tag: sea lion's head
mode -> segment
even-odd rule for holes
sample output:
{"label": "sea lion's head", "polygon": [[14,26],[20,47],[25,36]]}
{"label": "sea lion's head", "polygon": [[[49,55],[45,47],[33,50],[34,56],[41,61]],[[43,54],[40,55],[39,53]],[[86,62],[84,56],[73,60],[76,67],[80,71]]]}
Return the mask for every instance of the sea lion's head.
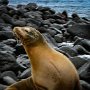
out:
{"label": "sea lion's head", "polygon": [[40,32],[35,29],[36,28],[28,27],[14,27],[13,31],[17,38],[19,38],[24,46],[31,46],[38,45],[38,42],[39,44],[44,42],[43,37]]}

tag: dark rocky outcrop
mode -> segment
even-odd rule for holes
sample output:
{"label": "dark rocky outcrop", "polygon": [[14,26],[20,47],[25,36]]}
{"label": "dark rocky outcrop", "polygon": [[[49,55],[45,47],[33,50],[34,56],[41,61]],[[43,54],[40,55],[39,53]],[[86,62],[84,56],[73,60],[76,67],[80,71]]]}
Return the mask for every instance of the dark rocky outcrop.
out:
{"label": "dark rocky outcrop", "polygon": [[90,41],[90,34],[89,36],[90,30],[90,24],[86,25],[81,25],[75,24],[77,25],[74,25],[67,29],[69,30],[66,30],[74,36],[78,36],[82,38],[89,39]]}

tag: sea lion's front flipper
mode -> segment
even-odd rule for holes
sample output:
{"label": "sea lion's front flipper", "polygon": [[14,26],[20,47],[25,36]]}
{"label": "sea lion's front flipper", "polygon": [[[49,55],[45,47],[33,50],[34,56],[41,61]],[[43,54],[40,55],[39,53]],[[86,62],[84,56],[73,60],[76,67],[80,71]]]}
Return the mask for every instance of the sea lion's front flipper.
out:
{"label": "sea lion's front flipper", "polygon": [[12,85],[5,89],[6,90],[35,90],[35,87],[33,81],[31,77],[28,78],[24,80],[22,80]]}

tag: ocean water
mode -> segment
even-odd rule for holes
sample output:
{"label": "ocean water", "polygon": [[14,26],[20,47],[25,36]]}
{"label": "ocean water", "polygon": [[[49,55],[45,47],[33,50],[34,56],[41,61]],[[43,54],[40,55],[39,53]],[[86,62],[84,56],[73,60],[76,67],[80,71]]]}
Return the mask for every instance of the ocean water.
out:
{"label": "ocean water", "polygon": [[57,11],[55,12],[61,12],[65,10],[68,12],[68,13],[70,17],[72,13],[77,13],[77,14],[81,16],[79,17],[88,17],[90,20],[90,0],[9,0],[10,3],[8,3],[14,5],[21,4],[36,3],[41,6],[48,6],[55,10]]}

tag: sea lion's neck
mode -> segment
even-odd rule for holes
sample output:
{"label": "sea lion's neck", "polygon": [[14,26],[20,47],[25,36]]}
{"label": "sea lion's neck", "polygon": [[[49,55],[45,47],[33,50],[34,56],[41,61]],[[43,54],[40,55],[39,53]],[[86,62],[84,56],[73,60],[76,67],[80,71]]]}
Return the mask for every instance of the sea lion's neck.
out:
{"label": "sea lion's neck", "polygon": [[30,58],[30,62],[32,66],[32,68],[36,70],[39,66],[41,64],[43,64],[41,63],[45,61],[46,63],[45,58],[47,57],[48,53],[50,53],[55,49],[52,49],[47,43],[43,43],[36,46],[31,46],[33,47],[29,46],[31,47],[25,47],[25,49],[27,53],[29,58]]}

